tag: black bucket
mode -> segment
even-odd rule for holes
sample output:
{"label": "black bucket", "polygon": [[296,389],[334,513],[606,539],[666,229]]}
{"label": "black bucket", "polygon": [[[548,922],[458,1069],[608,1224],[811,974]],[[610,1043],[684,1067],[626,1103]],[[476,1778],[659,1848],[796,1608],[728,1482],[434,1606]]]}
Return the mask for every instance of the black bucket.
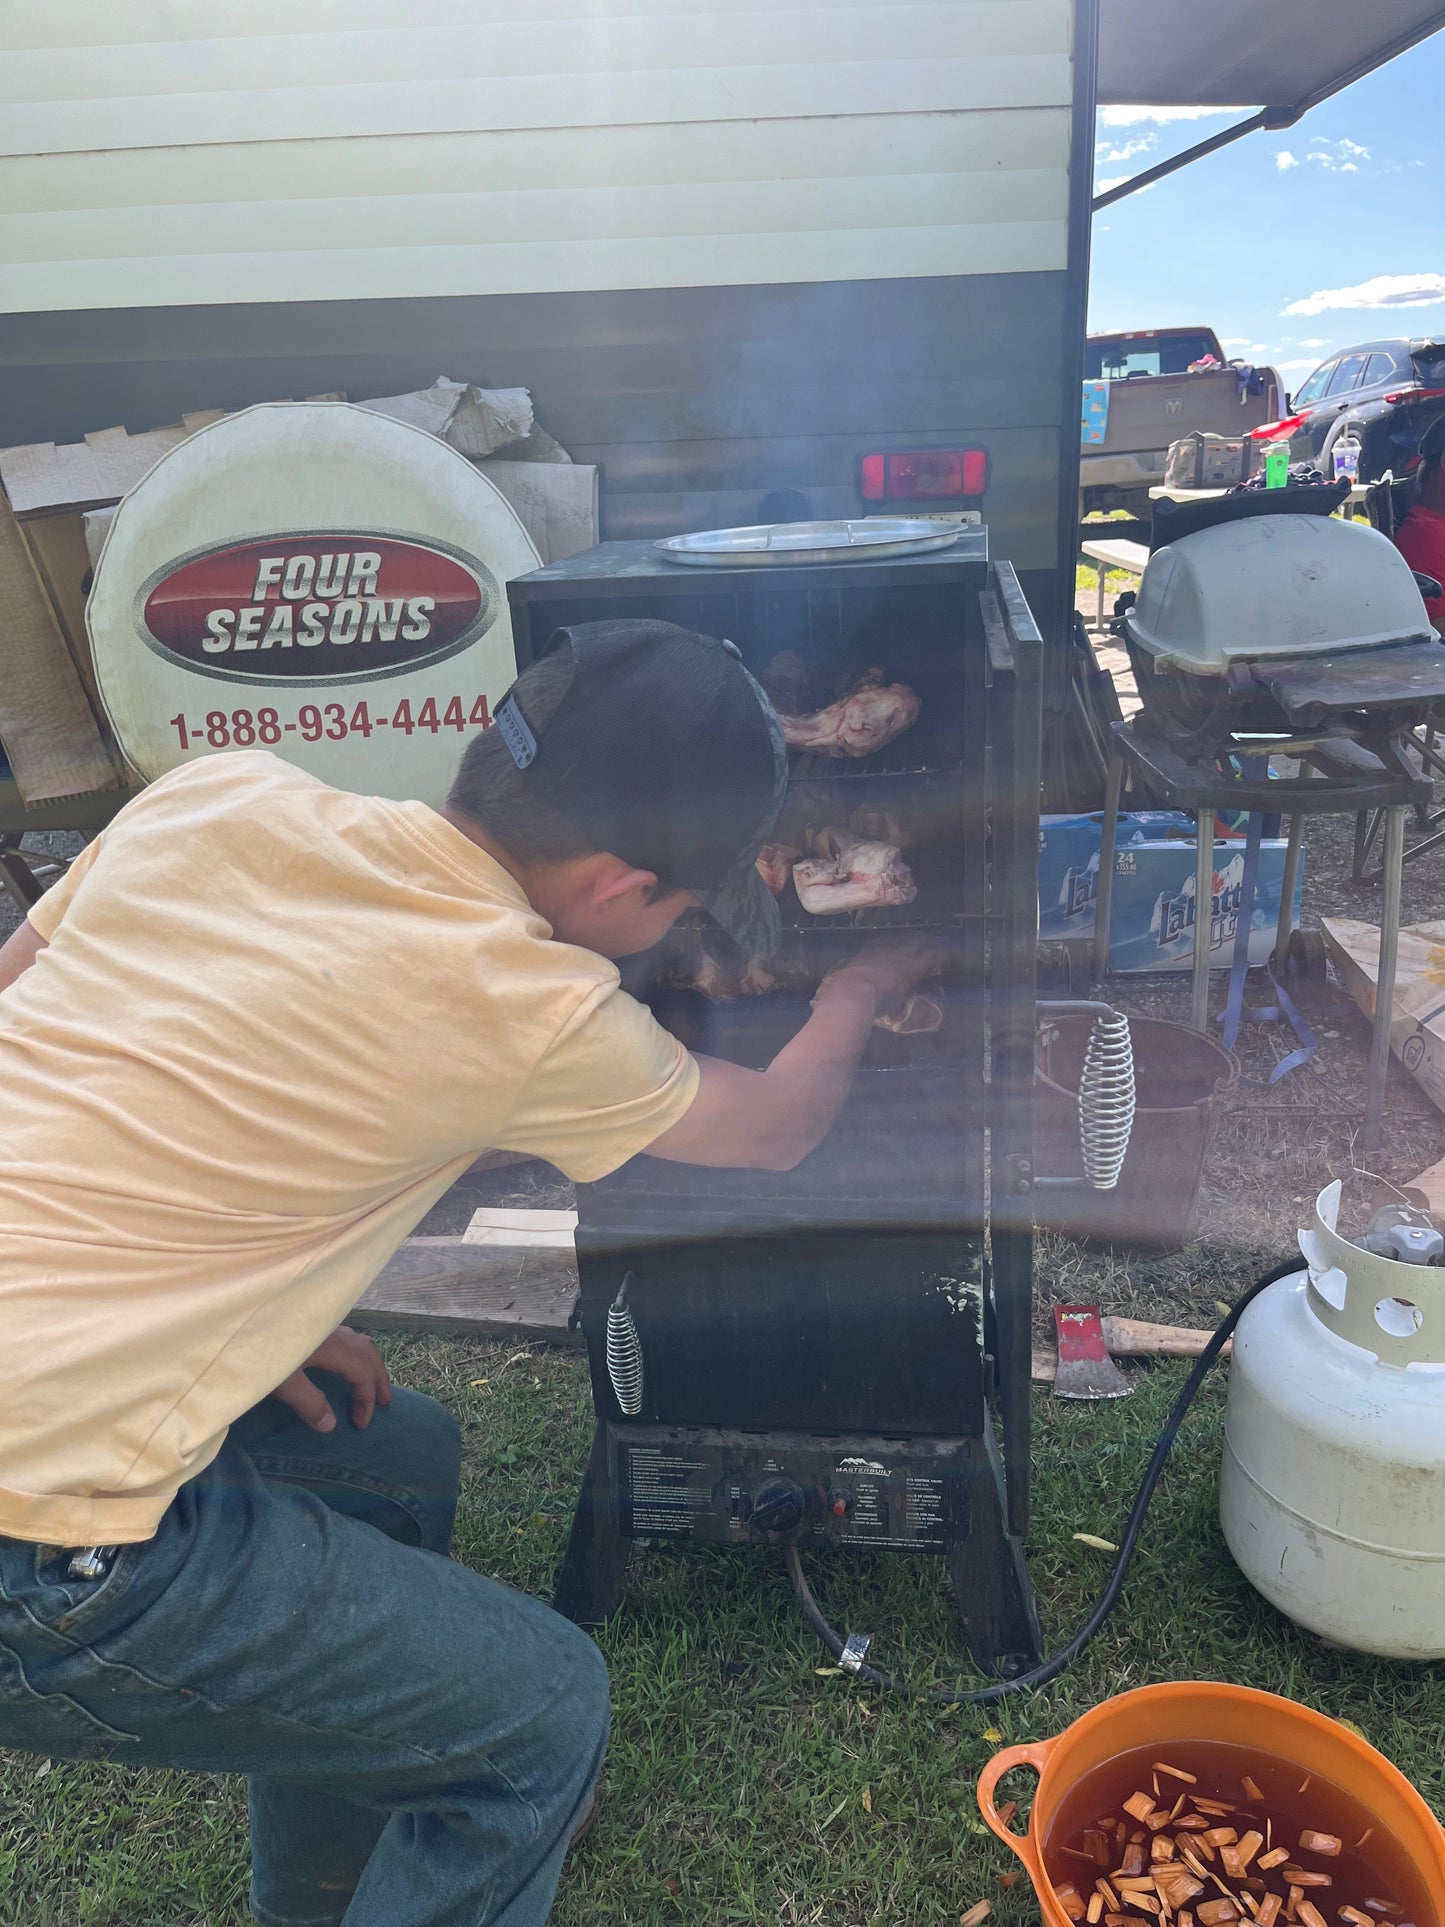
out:
{"label": "black bucket", "polygon": [[[1231,1053],[1208,1037],[1182,1026],[1152,1019],[1130,1017],[1137,1108],[1130,1143],[1117,1186],[1106,1192],[1084,1185],[1060,1189],[1041,1186],[1034,1193],[1035,1222],[1088,1241],[1129,1249],[1158,1250],[1180,1246],[1194,1234],[1203,1169],[1220,1114],[1238,1085],[1240,1065]],[[1034,1095],[1034,1168],[1040,1178],[1082,1178],[1083,1172],[1079,1135],[1078,1088],[1092,1021],[1087,1015],[1068,1015],[1047,1021],[1036,1036]]]}

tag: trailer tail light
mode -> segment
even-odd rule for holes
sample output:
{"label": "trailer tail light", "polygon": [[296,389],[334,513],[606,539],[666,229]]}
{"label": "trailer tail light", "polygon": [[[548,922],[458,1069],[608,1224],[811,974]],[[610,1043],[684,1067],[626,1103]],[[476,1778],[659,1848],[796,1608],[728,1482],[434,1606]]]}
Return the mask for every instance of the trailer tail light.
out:
{"label": "trailer tail light", "polygon": [[860,466],[859,493],[865,502],[940,501],[982,496],[986,488],[988,464],[986,449],[932,449],[864,454]]}
{"label": "trailer tail light", "polygon": [[1398,405],[1445,397],[1445,388],[1416,386],[1386,394],[1383,398],[1387,404]]}

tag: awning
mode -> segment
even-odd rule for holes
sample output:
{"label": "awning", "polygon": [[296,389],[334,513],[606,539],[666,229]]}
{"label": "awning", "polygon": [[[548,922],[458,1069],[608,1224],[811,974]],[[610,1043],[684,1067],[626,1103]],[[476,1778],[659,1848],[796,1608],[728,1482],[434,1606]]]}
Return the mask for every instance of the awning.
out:
{"label": "awning", "polygon": [[1098,99],[1101,104],[1199,105],[1264,107],[1271,118],[1263,124],[1287,124],[1320,101],[1445,26],[1445,7],[1436,0],[1207,0],[1100,0]]}
{"label": "awning", "polygon": [[1445,26],[1445,7],[1436,0],[1208,0],[1100,0],[1097,97],[1100,104],[1200,107],[1252,107],[1258,111],[1094,198],[1095,211],[1252,131],[1288,127],[1315,105]]}

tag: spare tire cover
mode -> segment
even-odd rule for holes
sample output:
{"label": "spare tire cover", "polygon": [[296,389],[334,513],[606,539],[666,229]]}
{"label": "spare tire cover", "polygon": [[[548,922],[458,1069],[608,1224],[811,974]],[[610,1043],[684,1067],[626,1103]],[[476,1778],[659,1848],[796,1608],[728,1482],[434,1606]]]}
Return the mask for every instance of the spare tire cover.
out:
{"label": "spare tire cover", "polygon": [[422,430],[351,405],[280,402],[254,407],[210,425],[168,452],[121,502],[109,530],[87,607],[87,621],[101,697],[124,754],[147,780],[204,754],[263,746],[339,788],[441,804],[463,747],[485,726],[516,670],[505,582],[542,565],[540,556],[508,501],[463,456]]}

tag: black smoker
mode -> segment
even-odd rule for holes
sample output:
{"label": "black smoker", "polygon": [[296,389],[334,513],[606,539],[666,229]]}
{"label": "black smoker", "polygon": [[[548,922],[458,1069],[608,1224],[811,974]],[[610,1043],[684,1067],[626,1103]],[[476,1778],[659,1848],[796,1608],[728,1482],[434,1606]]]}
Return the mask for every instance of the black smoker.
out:
{"label": "black smoker", "polygon": [[[597,1429],[555,1601],[575,1621],[596,1624],[615,1607],[631,1538],[899,1549],[945,1556],[968,1646],[981,1666],[1007,1672],[1038,1658],[1038,1628],[1020,1541],[1027,1527],[1030,1466],[1030,1094],[1033,1066],[1040,637],[1008,563],[988,564],[986,532],[973,528],[947,550],[882,562],[683,570],[644,542],[610,542],[509,585],[519,666],[537,658],[558,625],[622,615],[658,617],[733,640],[757,675],[782,651],[796,652],[830,690],[877,664],[923,699],[919,722],[870,760],[805,758],[794,779],[834,784],[842,806],[869,798],[925,811],[931,829],[913,863],[919,895],[908,907],[811,918],[784,896],[790,943],[806,952],[813,981],[858,943],[860,929],[928,925],[946,952],[944,1028],[916,1038],[877,1032],[841,1121],[821,1148],[792,1173],[710,1171],[639,1157],[605,1182],[578,1187],[579,1313],[589,1352]],[[807,1016],[806,990],[713,1004],[659,993],[644,966],[628,980],[690,1044],[762,1066]]]}

